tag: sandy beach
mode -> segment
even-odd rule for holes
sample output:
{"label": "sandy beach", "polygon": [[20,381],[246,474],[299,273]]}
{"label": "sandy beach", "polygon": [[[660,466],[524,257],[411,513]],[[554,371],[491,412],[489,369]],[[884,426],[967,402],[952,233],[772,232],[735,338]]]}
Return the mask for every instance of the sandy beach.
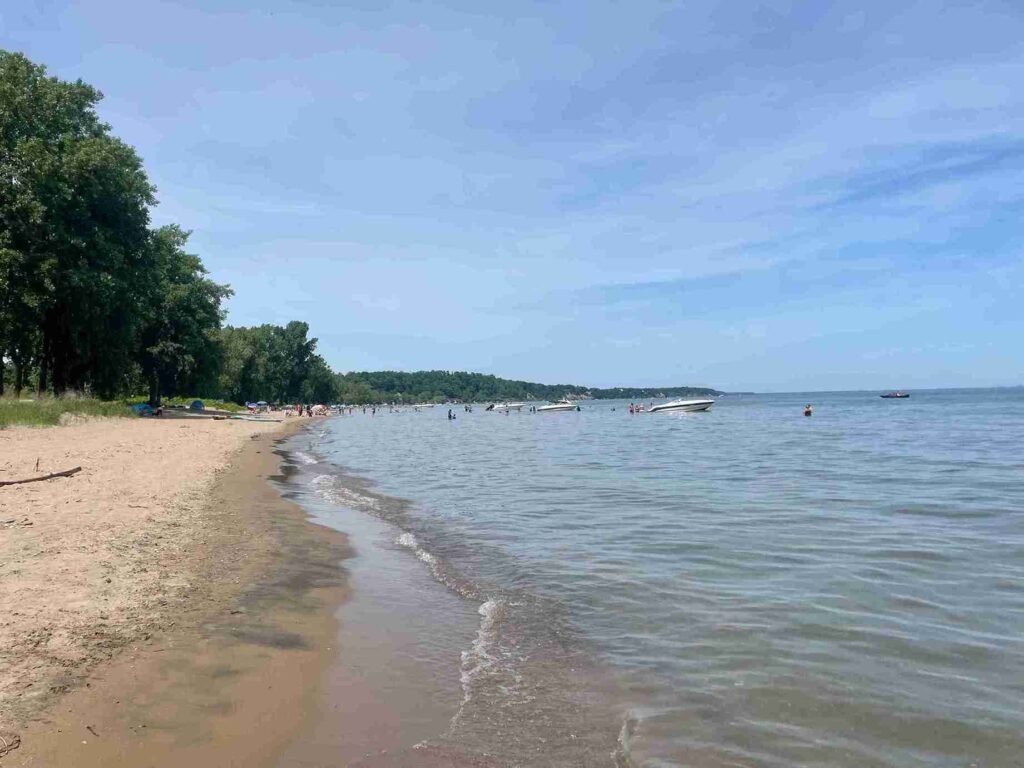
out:
{"label": "sandy beach", "polygon": [[335,609],[345,597],[341,560],[347,555],[345,537],[309,523],[300,509],[284,500],[265,479],[279,471],[273,445],[301,422],[281,423],[112,419],[43,429],[19,428],[0,431],[0,481],[83,467],[74,477],[0,488],[0,735],[8,745],[21,744],[0,759],[3,766],[198,765],[273,765],[303,716],[318,677],[329,656],[336,628]]}

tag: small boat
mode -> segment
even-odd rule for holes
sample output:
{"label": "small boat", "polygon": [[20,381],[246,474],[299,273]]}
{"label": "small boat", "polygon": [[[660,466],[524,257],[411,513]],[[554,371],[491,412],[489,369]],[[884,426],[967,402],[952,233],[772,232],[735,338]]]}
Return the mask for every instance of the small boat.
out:
{"label": "small boat", "polygon": [[520,402],[507,402],[503,403],[498,403],[493,405],[493,410],[496,411],[513,411],[511,410],[521,411],[527,404]]}
{"label": "small boat", "polygon": [[537,412],[549,412],[572,411],[578,410],[578,405],[565,398],[559,400],[537,408]]}
{"label": "small boat", "polygon": [[649,409],[651,413],[664,412],[692,412],[705,411],[710,409],[715,401],[710,399],[692,399],[690,400],[680,399],[666,403],[655,405]]}
{"label": "small boat", "polygon": [[909,394],[904,392],[898,391],[894,391],[880,395],[881,398],[888,399],[903,399],[911,397]]}

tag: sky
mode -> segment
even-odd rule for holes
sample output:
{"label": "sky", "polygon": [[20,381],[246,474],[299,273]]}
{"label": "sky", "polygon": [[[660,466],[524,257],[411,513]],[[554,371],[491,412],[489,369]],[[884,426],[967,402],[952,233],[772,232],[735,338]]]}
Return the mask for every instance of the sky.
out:
{"label": "sky", "polygon": [[99,111],[117,135],[137,148],[159,193],[153,224],[180,223],[215,278],[234,287],[228,318],[235,325],[306,320],[325,358],[336,370],[471,370],[533,381],[611,386],[701,385],[737,392],[1018,385],[1024,376],[1024,2],[486,2],[336,2],[332,0],[40,0],[0,4],[0,47],[23,52],[62,79],[84,79],[105,93]]}

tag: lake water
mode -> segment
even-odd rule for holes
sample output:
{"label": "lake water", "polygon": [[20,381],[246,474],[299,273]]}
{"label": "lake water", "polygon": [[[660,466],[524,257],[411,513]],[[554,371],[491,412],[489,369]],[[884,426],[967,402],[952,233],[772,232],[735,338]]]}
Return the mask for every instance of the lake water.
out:
{"label": "lake water", "polygon": [[[876,392],[723,397],[707,413],[630,415],[625,402],[584,402],[580,412],[546,414],[462,412],[450,423],[443,408],[339,416],[293,439],[289,447],[308,461],[305,479],[326,503],[385,522],[392,545],[464,607],[455,623],[476,612],[471,630],[441,632],[421,661],[462,693],[434,740],[522,765],[777,766],[984,768],[1024,765],[1024,389],[916,391],[909,400],[882,400]],[[436,627],[447,626],[445,611],[436,610]],[[801,413],[808,401],[816,406],[812,418]]]}

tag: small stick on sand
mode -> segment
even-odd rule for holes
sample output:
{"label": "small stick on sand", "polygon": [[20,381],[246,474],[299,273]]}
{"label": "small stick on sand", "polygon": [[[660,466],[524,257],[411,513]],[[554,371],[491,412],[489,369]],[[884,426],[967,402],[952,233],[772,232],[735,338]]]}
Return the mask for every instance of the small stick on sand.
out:
{"label": "small stick on sand", "polygon": [[83,467],[79,466],[71,469],[36,477],[18,480],[0,481],[0,487],[48,480],[59,477],[69,477],[81,471]]}
{"label": "small stick on sand", "polygon": [[10,733],[0,733],[0,757],[18,748],[20,744],[20,737],[18,734]]}

